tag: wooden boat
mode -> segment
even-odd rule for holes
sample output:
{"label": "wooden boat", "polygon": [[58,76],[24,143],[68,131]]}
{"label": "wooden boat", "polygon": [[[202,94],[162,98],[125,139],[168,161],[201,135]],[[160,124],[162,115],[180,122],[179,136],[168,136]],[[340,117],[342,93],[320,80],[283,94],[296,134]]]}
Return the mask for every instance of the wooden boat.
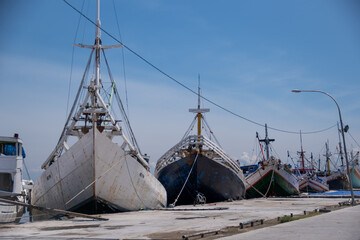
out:
{"label": "wooden boat", "polygon": [[305,162],[306,158],[305,157],[305,151],[303,151],[302,143],[302,139],[301,132],[300,133],[301,147],[301,151],[297,153],[299,154],[298,168],[294,170],[294,174],[297,174],[299,179],[299,190],[302,192],[322,192],[329,191],[329,186],[326,181],[326,180],[323,179],[318,177],[316,173],[316,169],[314,167],[313,155],[311,153],[310,163],[310,167],[306,167]]}
{"label": "wooden boat", "polygon": [[326,152],[324,156],[326,157],[325,171],[320,171],[320,158],[319,161],[319,169],[316,173],[317,176],[321,179],[325,180],[329,187],[329,190],[350,190],[350,185],[348,177],[345,169],[342,152],[341,146],[341,142],[339,140],[339,145],[340,151],[339,156],[341,160],[341,166],[337,167],[337,164],[334,165],[339,169],[335,170],[331,170],[330,167],[330,158],[332,155],[329,150],[329,144],[327,141],[325,144]]}
{"label": "wooden boat", "polygon": [[319,193],[329,191],[329,186],[326,181],[321,178],[318,177],[315,172],[312,173],[310,172],[307,173],[302,175],[300,179],[299,186],[299,190],[302,192],[315,192]]}
{"label": "wooden boat", "polygon": [[[245,174],[246,196],[248,198],[260,197],[277,196],[286,196],[295,195],[299,194],[299,185],[298,180],[291,172],[291,168],[289,165],[281,163],[281,160],[270,157],[269,148],[269,144],[275,139],[269,139],[267,129],[267,125],[265,125],[265,139],[260,140],[257,133],[257,136],[263,157],[263,160],[256,165],[246,166],[242,167]],[[262,143],[265,143],[266,158],[264,153]]]}
{"label": "wooden boat", "polygon": [[239,165],[223,151],[219,144],[214,142],[202,134],[202,122],[212,138],[216,139],[204,118],[204,113],[210,110],[200,108],[200,88],[199,86],[198,97],[198,109],[190,109],[190,112],[197,113],[189,129],[192,129],[197,121],[197,134],[191,135],[189,130],[182,139],[182,140],[170,149],[158,160],[154,174],[165,187],[168,195],[167,201],[172,206],[179,204],[192,204],[210,202],[216,202],[228,200],[235,200],[242,199],[245,195],[244,177]]}
{"label": "wooden boat", "polygon": [[[22,146],[23,144],[22,140],[18,136],[18,134],[15,134],[14,137],[10,137],[0,136],[0,197],[9,200],[16,201],[24,203],[27,199],[27,195],[28,191],[31,187],[32,181],[27,180],[23,180],[23,174],[22,176],[25,154],[24,150]],[[24,212],[24,207],[7,203],[0,202],[0,223],[4,223],[19,222]]]}
{"label": "wooden boat", "polygon": [[353,188],[360,188],[360,173],[359,156],[359,152],[357,152],[355,156],[351,156],[351,160],[349,164],[350,170],[350,176],[352,183]]}
{"label": "wooden boat", "polygon": [[[54,150],[41,167],[44,171],[35,183],[32,195],[32,204],[38,206],[87,213],[95,213],[125,211],[160,208],[166,206],[166,191],[159,181],[151,174],[147,157],[141,153],[127,117],[114,80],[111,74],[105,54],[106,49],[121,47],[123,45],[103,46],[101,40],[100,13],[100,5],[98,0],[97,5],[96,35],[94,45],[75,45],[92,50],[77,94],[72,108],[58,143]],[[104,81],[105,76],[100,76],[100,57],[104,57],[110,80]],[[122,119],[115,119],[114,109],[118,109],[117,114],[122,115]],[[94,75],[88,74],[94,60]],[[117,107],[113,104],[112,99],[116,99]],[[109,86],[104,85],[109,81]],[[125,125],[119,125],[121,121]]]}

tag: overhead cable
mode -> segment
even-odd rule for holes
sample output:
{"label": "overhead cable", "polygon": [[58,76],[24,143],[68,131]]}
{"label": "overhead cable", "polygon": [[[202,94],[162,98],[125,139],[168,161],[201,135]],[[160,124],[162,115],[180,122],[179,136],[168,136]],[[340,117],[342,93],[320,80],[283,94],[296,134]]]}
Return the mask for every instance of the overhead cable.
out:
{"label": "overhead cable", "polygon": [[[100,27],[101,31],[103,32],[115,41],[122,45],[126,49],[132,53],[143,61],[150,66],[162,74],[187,90],[196,95],[198,95],[198,93],[187,86],[181,82],[177,80],[159,68],[146,59],[136,52],[127,46],[121,41],[119,40],[107,31],[104,28]],[[245,117],[238,114],[222,106],[207,98],[203,96],[200,96],[202,99],[232,115],[254,124],[263,127],[265,127],[265,125]],[[66,0],[62,0],[74,10],[80,14],[87,20],[95,26],[97,26],[95,22],[88,17],[72,5]],[[275,131],[292,134],[300,134],[300,132],[294,131],[283,130],[278,128],[270,127],[268,125],[268,129],[271,129]],[[302,134],[313,134],[323,132],[328,130],[336,126],[338,124],[335,124],[331,126],[324,129],[318,130],[316,131],[302,132]]]}

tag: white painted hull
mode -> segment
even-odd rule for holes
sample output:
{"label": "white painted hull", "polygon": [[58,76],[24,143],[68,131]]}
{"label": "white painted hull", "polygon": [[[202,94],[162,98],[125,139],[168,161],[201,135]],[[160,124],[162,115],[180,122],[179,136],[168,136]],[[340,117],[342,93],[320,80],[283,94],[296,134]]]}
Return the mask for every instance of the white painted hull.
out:
{"label": "white painted hull", "polygon": [[299,185],[300,191],[307,192],[320,192],[318,193],[329,191],[329,185],[325,182],[322,181],[315,176],[313,177],[309,176],[305,176],[300,180]]}
{"label": "white painted hull", "polygon": [[[19,222],[24,212],[24,207],[22,206],[14,206],[16,205],[0,202],[0,223],[8,223]],[[18,201],[21,201],[21,199],[18,199]]]}
{"label": "white painted hull", "polygon": [[[32,204],[45,207],[66,210],[75,210],[91,200],[101,201],[117,211],[127,211],[145,209],[152,209],[166,206],[166,191],[159,181],[134,158],[123,150],[120,146],[113,142],[103,134],[96,130],[94,145],[93,142],[93,133],[90,131],[64,153],[51,165],[44,171],[35,184],[32,193]],[[95,156],[93,159],[93,152],[95,152]]]}

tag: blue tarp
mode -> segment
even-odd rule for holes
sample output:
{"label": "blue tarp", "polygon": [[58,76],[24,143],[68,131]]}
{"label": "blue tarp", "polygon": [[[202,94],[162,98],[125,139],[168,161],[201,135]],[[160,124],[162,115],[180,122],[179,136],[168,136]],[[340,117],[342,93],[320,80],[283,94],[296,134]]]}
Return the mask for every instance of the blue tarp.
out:
{"label": "blue tarp", "polygon": [[[316,193],[309,193],[309,195],[317,195],[334,196],[349,196],[351,195],[350,191],[335,191],[333,192]],[[360,195],[360,191],[354,191],[354,195]]]}

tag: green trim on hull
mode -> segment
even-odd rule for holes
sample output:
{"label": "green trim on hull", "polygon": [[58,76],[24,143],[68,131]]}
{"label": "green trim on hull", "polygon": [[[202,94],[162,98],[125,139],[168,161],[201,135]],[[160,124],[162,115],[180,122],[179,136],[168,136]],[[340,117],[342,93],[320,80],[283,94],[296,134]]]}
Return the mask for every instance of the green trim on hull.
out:
{"label": "green trim on hull", "polygon": [[[296,195],[299,193],[296,188],[283,178],[280,174],[273,170],[271,170],[259,180],[251,187],[246,191],[246,195],[248,199],[249,198],[263,197],[269,188],[267,195],[268,196],[285,196]],[[272,174],[273,176],[273,181],[271,184],[270,190],[269,187],[269,183],[270,185]],[[261,192],[264,195],[262,195],[257,191]],[[258,191],[254,189],[255,187]]]}

